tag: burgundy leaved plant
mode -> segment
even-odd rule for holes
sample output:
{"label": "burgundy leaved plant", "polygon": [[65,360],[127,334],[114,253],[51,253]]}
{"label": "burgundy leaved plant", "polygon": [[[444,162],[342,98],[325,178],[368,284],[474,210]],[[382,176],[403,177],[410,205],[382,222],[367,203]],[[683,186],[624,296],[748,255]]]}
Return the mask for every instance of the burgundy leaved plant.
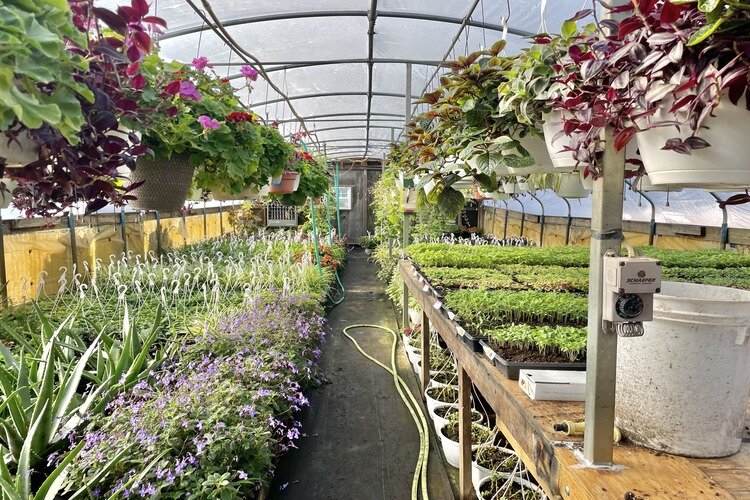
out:
{"label": "burgundy leaved plant", "polygon": [[[163,19],[149,15],[149,6],[146,0],[132,0],[130,6],[119,6],[116,12],[95,6],[91,0],[69,0],[75,27],[87,36],[87,46],[82,46],[69,43],[69,50],[86,58],[90,62],[88,71],[81,71],[74,75],[76,81],[88,87],[95,94],[93,103],[79,96],[85,122],[79,134],[80,143],[72,145],[55,129],[47,125],[30,131],[18,123],[5,134],[28,134],[39,148],[38,160],[18,168],[5,168],[5,175],[20,183],[14,191],[14,206],[30,216],[36,214],[47,216],[58,214],[74,203],[86,201],[88,211],[96,211],[109,203],[121,204],[124,195],[136,186],[126,186],[123,177],[123,167],[133,169],[137,157],[148,151],[137,135],[122,129],[119,121],[125,117],[138,123],[140,110],[135,96],[145,86],[146,80],[140,72],[140,62],[152,49],[152,34],[161,32],[166,25]],[[55,90],[52,84],[48,92]]]}

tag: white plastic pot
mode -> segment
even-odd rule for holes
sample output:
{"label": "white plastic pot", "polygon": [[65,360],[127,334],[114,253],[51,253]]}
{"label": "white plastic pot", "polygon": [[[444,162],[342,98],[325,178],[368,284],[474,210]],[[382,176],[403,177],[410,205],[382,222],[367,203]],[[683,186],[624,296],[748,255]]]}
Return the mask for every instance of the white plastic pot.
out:
{"label": "white plastic pot", "polygon": [[582,171],[580,172],[579,173],[579,177],[580,176],[583,188],[588,191],[592,191],[593,189],[593,175],[589,174],[588,176],[584,176],[584,172]]}
{"label": "white plastic pot", "polygon": [[649,448],[676,454],[697,457],[723,457],[740,451],[750,387],[750,292],[731,288],[685,283],[662,282],[662,293],[654,295],[654,321],[644,323],[645,334],[641,337],[623,339],[618,346],[616,408],[617,425],[628,438]]}
{"label": "white plastic pot", "polygon": [[524,180],[518,180],[514,181],[510,180],[503,180],[502,184],[504,192],[509,195],[514,194],[521,194],[530,190],[528,183]]}
{"label": "white plastic pot", "polygon": [[528,135],[523,138],[519,139],[521,146],[529,152],[535,161],[533,166],[522,168],[517,168],[507,167],[508,172],[515,175],[525,175],[534,174],[553,173],[560,170],[556,169],[552,162],[544,139],[532,135]]}
{"label": "white plastic pot", "polygon": [[421,350],[420,350],[416,348],[407,348],[407,356],[409,360],[413,366],[421,362]]}
{"label": "white plastic pot", "polygon": [[567,136],[563,135],[555,139],[555,135],[563,131],[562,116],[562,112],[554,111],[543,116],[543,129],[546,146],[553,165],[559,171],[565,171],[569,172],[574,170],[576,166],[576,162],[573,157],[573,152],[562,150],[566,146]]}
{"label": "white plastic pot", "polygon": [[580,174],[576,172],[570,173],[562,173],[559,177],[559,186],[554,190],[561,198],[585,198],[589,196],[590,192],[589,190],[585,189]]}
{"label": "white plastic pot", "polygon": [[[506,473],[497,473],[496,476],[504,477],[520,486],[526,490],[533,492],[536,496],[534,498],[545,499],[547,498],[540,487],[523,478],[514,476],[514,475]],[[482,498],[480,493],[482,485],[486,482],[490,481],[490,476],[486,476],[480,483],[475,485],[475,491],[477,498],[481,500]],[[530,495],[525,495],[524,498],[532,498]]]}
{"label": "white plastic pot", "polygon": [[422,320],[422,315],[421,310],[414,308],[409,307],[408,312],[409,318],[413,326],[414,325],[421,324]]}
{"label": "white plastic pot", "polygon": [[[433,416],[432,418],[436,433],[439,435],[442,427],[448,423],[448,419],[441,417],[433,411]],[[471,410],[472,416],[472,421],[475,423],[483,423],[483,417],[481,413],[472,408]],[[449,407],[458,408],[458,404],[441,403],[436,406],[435,409],[443,407]],[[476,416],[480,417],[475,421]]]}
{"label": "white plastic pot", "polygon": [[[472,483],[474,487],[477,492],[481,482],[486,478],[492,475],[493,471],[480,465],[476,462],[472,460]],[[509,456],[515,455],[515,450],[499,447],[503,451]],[[483,445],[478,448],[480,448],[488,445]]]}
{"label": "white plastic pot", "polygon": [[[426,404],[430,417],[434,420],[435,416],[434,410],[437,405],[444,404],[456,404],[456,402],[451,402],[441,401],[433,398],[428,394],[429,388],[424,392]],[[459,386],[453,386],[457,390]]]}
{"label": "white plastic pot", "polygon": [[8,137],[4,134],[0,134],[0,156],[5,158],[7,167],[18,167],[26,165],[39,159],[39,150],[37,144],[26,132],[22,132],[8,145]]}
{"label": "white plastic pot", "polygon": [[[445,458],[448,463],[454,467],[459,468],[459,454],[460,452],[459,443],[450,439],[444,435],[443,430],[446,426],[444,425],[437,431],[440,438]],[[474,450],[484,443],[471,444],[471,449]]]}
{"label": "white plastic pot", "polygon": [[682,187],[678,185],[664,185],[658,186],[654,185],[651,181],[650,176],[644,175],[632,182],[635,190],[644,192],[665,191],[678,192],[682,191]]}
{"label": "white plastic pot", "polygon": [[0,208],[4,209],[9,207],[13,199],[12,191],[16,188],[18,184],[16,181],[6,178],[2,178],[0,181],[5,185],[5,189],[0,192]]}
{"label": "white plastic pot", "polygon": [[[743,99],[740,106],[734,106],[725,95],[714,112],[715,116],[709,116],[704,122],[705,127],[698,132],[698,136],[708,142],[712,147],[692,151],[690,155],[682,154],[662,149],[668,139],[676,137],[687,138],[691,132],[686,128],[680,132],[673,126],[657,127],[636,134],[637,143],[647,172],[654,186],[678,184],[687,187],[710,189],[733,188],[744,189],[750,185],[750,142],[747,137],[750,126],[750,112],[745,108]],[[672,102],[664,100],[658,112],[651,119],[652,121],[669,120]]]}

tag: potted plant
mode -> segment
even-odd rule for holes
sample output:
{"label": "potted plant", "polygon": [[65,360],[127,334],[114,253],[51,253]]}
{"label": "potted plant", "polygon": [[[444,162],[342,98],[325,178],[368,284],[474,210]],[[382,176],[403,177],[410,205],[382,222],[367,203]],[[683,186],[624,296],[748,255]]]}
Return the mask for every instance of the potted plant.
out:
{"label": "potted plant", "polygon": [[[164,211],[175,211],[181,207],[194,176],[197,187],[238,194],[245,188],[265,183],[267,176],[259,168],[262,151],[262,139],[256,116],[241,109],[235,90],[227,78],[218,78],[211,70],[206,57],[198,57],[189,65],[176,62],[167,63],[154,53],[141,64],[148,82],[139,96],[139,104],[148,111],[148,120],[143,125],[134,124],[142,133],[142,141],[152,152],[153,156],[141,159],[131,175],[131,180],[140,186],[132,193],[138,200],[132,200],[131,205],[137,208]],[[253,78],[246,75],[246,87]]]}
{"label": "potted plant", "polygon": [[[439,435],[441,428],[450,422],[457,421],[459,408],[457,404],[446,404],[437,404],[432,418],[436,433]],[[482,423],[484,418],[482,414],[473,408],[471,408],[471,419],[473,423]]]}
{"label": "potted plant", "polygon": [[[458,418],[443,425],[440,429],[439,434],[445,457],[447,462],[454,467],[459,467],[459,433]],[[471,450],[477,449],[480,445],[487,443],[493,438],[492,431],[487,427],[478,423],[471,423]]]}
{"label": "potted plant", "polygon": [[495,473],[481,481],[476,489],[477,496],[480,500],[501,498],[511,500],[541,500],[547,498],[542,489],[537,485],[517,474]]}
{"label": "potted plant", "polygon": [[308,198],[313,198],[321,196],[329,191],[330,185],[329,176],[327,172],[327,166],[324,159],[315,157],[306,151],[296,151],[288,168],[284,173],[281,184],[278,188],[273,185],[270,190],[271,194],[280,193],[279,201],[288,205],[301,205],[307,202]]}
{"label": "potted plant", "polygon": [[750,121],[747,102],[739,102],[747,94],[749,64],[746,55],[749,39],[750,14],[746,8],[735,8],[724,2],[651,1],[616,8],[617,13],[628,16],[618,22],[607,20],[601,22],[602,32],[576,41],[569,49],[573,65],[566,65],[561,72],[561,87],[553,107],[564,111],[563,122],[577,159],[599,176],[603,145],[603,128],[612,127],[615,150],[622,151],[635,137],[645,168],[655,185],[683,185],[711,188],[743,187],[750,185],[750,172],[738,158],[748,157],[741,149],[745,142],[742,132]]}
{"label": "potted plant", "polygon": [[476,490],[483,479],[489,477],[494,473],[504,473],[509,474],[518,470],[522,465],[519,460],[517,455],[505,442],[506,446],[500,446],[490,443],[481,445],[472,451],[472,482]]}
{"label": "potted plant", "polygon": [[441,403],[455,404],[458,400],[458,386],[449,386],[447,387],[430,387],[425,392],[426,405],[431,416],[434,416],[434,411],[436,406]]}
{"label": "potted plant", "polygon": [[[93,211],[109,203],[123,203],[130,188],[122,183],[118,168],[134,166],[135,158],[147,151],[136,135],[123,130],[120,123],[127,118],[136,123],[141,115],[134,96],[145,85],[140,65],[151,49],[151,33],[165,27],[164,21],[149,14],[148,4],[140,0],[132,0],[130,6],[114,12],[82,2],[71,2],[73,32],[63,30],[71,57],[56,55],[63,64],[34,66],[40,58],[25,58],[30,74],[53,78],[58,67],[74,80],[76,85],[38,85],[36,89],[54,99],[64,117],[57,123],[44,122],[37,128],[31,128],[23,121],[15,118],[10,128],[5,130],[6,138],[24,136],[33,140],[37,152],[33,161],[5,169],[5,175],[19,183],[15,191],[15,206],[30,215],[36,213],[43,215],[56,214],[77,201],[88,201],[87,209]],[[44,2],[48,20],[60,19],[60,15]],[[85,60],[89,65],[82,67],[77,61]],[[72,101],[70,92],[76,92]]]}

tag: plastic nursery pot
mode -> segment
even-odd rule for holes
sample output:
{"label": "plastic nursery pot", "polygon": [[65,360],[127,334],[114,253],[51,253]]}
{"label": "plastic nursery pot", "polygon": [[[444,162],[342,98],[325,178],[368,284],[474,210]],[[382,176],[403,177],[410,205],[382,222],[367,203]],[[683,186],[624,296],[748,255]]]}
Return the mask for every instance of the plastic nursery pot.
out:
{"label": "plastic nursery pot", "polygon": [[[432,418],[436,433],[439,435],[441,428],[449,422],[450,415],[458,415],[458,404],[441,403],[436,406]],[[471,410],[473,424],[474,423],[482,423],[484,416],[473,408]]]}
{"label": "plastic nursery pot", "polygon": [[[491,476],[493,472],[500,473],[512,473],[518,464],[518,457],[514,450],[490,444],[479,445],[472,453],[472,482],[475,490],[478,490],[480,482],[484,479]],[[483,457],[481,466],[477,458],[480,454]],[[491,467],[486,466],[491,465]]]}
{"label": "plastic nursery pot", "polygon": [[455,372],[446,371],[440,370],[442,371],[431,371],[430,378],[430,385],[437,387],[444,386],[455,385],[457,380],[457,376]]}
{"label": "plastic nursery pot", "polygon": [[429,414],[434,418],[434,410],[438,404],[456,404],[458,400],[458,386],[449,386],[447,387],[430,387],[425,390],[425,399]]}
{"label": "plastic nursery pot", "polygon": [[559,184],[554,190],[557,194],[559,196],[563,198],[570,198],[577,199],[589,197],[590,192],[585,188],[580,174],[576,172],[571,173],[561,173],[559,179]]}
{"label": "plastic nursery pot", "polygon": [[476,495],[479,500],[501,498],[531,500],[542,500],[547,498],[542,489],[537,485],[527,480],[509,473],[496,473],[480,481],[476,489]]}
{"label": "plastic nursery pot", "polygon": [[[686,127],[681,131],[671,126],[656,127],[636,133],[636,140],[646,170],[653,185],[658,186],[680,185],[686,187],[702,188],[706,190],[728,188],[744,189],[750,185],[750,144],[747,133],[750,128],[750,112],[745,108],[743,99],[740,106],[734,105],[725,94],[719,104],[704,122],[704,127],[698,131],[697,136],[709,143],[710,147],[691,151],[689,155],[662,149],[669,139],[677,137],[685,140],[692,132]],[[652,118],[653,122],[670,120],[672,101],[665,99]]]}
{"label": "plastic nursery pot", "polygon": [[289,194],[296,191],[299,186],[300,178],[300,172],[285,171],[278,182],[271,182],[268,192],[271,194]]}
{"label": "plastic nursery pot", "polygon": [[638,191],[649,192],[659,191],[664,192],[668,191],[673,192],[679,192],[683,190],[682,186],[676,185],[663,185],[657,186],[652,183],[650,177],[647,175],[643,175],[635,180],[633,183],[633,188]]}
{"label": "plastic nursery pot", "polygon": [[0,157],[5,158],[6,166],[11,167],[18,167],[26,165],[39,159],[39,148],[35,141],[29,136],[27,132],[23,132],[16,136],[14,140],[9,143],[8,138],[5,134],[0,134]]}
{"label": "plastic nursery pot", "polygon": [[412,325],[416,325],[421,324],[422,320],[422,314],[421,310],[415,308],[409,307],[408,312],[409,318]]}
{"label": "plastic nursery pot", "polygon": [[531,135],[527,135],[519,140],[521,146],[529,152],[536,162],[532,166],[519,168],[508,167],[507,169],[510,174],[521,175],[552,173],[561,171],[561,169],[556,169],[551,159],[544,139]]}
{"label": "plastic nursery pot", "polygon": [[576,162],[571,151],[562,151],[566,145],[567,137],[563,132],[563,116],[562,112],[556,111],[543,115],[543,126],[544,138],[549,155],[554,166],[557,171],[565,171],[570,172],[574,170],[576,166]]}
{"label": "plastic nursery pot", "polygon": [[179,210],[183,205],[191,185],[194,172],[194,167],[188,163],[188,155],[174,155],[168,159],[162,158],[154,159],[143,157],[139,158],[136,163],[136,169],[130,173],[130,179],[132,183],[143,181],[143,184],[129,193],[138,198],[129,202],[129,206],[136,209],[145,210],[153,210],[161,212],[174,212]]}
{"label": "plastic nursery pot", "polygon": [[5,185],[5,189],[0,191],[0,209],[8,208],[13,200],[13,196],[12,191],[17,187],[18,183],[13,180],[5,178],[1,178],[0,181]]}
{"label": "plastic nursery pot", "polygon": [[[458,441],[448,437],[447,431],[451,423],[447,423],[440,428],[438,434],[440,438],[446,460],[451,466],[458,468],[459,464],[459,445]],[[491,439],[491,430],[487,427],[476,423],[472,423],[472,442],[471,449],[474,450]],[[487,439],[479,439],[475,444],[476,436],[487,436]]]}

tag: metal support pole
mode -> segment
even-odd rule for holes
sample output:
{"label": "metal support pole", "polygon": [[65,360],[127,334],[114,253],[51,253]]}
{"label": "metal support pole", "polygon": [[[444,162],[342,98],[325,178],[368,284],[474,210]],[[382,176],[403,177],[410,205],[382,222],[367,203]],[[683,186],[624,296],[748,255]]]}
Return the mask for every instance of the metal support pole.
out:
{"label": "metal support pole", "polygon": [[6,269],[5,253],[4,248],[4,225],[2,219],[2,214],[0,214],[0,300],[2,303],[3,308],[7,309],[9,304],[8,301],[8,289],[7,291],[8,283]]}
{"label": "metal support pole", "polygon": [[186,220],[186,215],[185,211],[181,210],[181,216],[183,224],[183,226],[185,230],[183,234],[184,245],[187,245],[187,238],[188,232]]}
{"label": "metal support pole", "polygon": [[570,234],[572,222],[572,213],[571,206],[569,202],[566,198],[561,198],[566,204],[568,209],[565,236],[565,245],[568,245],[570,241]]}
{"label": "metal support pole", "polygon": [[340,164],[336,161],[335,168],[335,175],[334,179],[335,191],[335,196],[337,224],[337,235],[340,239],[341,237],[340,207],[339,201],[340,199],[339,172]]}
{"label": "metal support pole", "polygon": [[320,274],[322,277],[322,271],[319,242],[318,238],[316,221],[315,212],[314,201],[312,197],[308,197],[309,202],[311,211],[311,220],[313,236],[313,242],[315,254],[316,262]]}
{"label": "metal support pole", "polygon": [[208,238],[207,231],[207,223],[206,206],[206,202],[204,199],[203,204],[202,210],[203,228],[203,238],[204,240]]}
{"label": "metal support pole", "polygon": [[625,181],[631,188],[631,190],[636,192],[650,204],[651,210],[648,245],[653,246],[655,236],[656,232],[656,223],[655,219],[656,207],[652,199],[645,193],[638,189],[637,190],[636,184],[631,181]]}
{"label": "metal support pole", "polygon": [[521,201],[519,196],[514,197],[521,207],[521,214],[522,214],[520,226],[520,231],[519,238],[523,238],[526,211],[525,213],[525,207]]}
{"label": "metal support pole", "polygon": [[77,245],[75,229],[75,220],[71,208],[68,214],[68,219],[67,223],[69,231],[72,265],[71,270],[74,277],[78,263],[77,252]]}
{"label": "metal support pole", "polygon": [[219,215],[220,235],[222,236],[224,235],[223,216],[223,202],[219,200]]}
{"label": "metal support pole", "polygon": [[504,201],[505,205],[504,223],[503,232],[503,239],[504,241],[507,237],[507,231],[509,212],[509,207],[507,201]]}
{"label": "metal support pole", "polygon": [[603,300],[603,257],[609,250],[619,255],[622,239],[623,194],[625,162],[624,150],[616,153],[611,129],[607,128],[605,134],[605,148],[602,167],[604,175],[594,180],[591,228],[588,326],[585,415],[584,456],[592,464],[611,464],[613,460],[613,448],[612,431],[614,424],[615,391],[617,348],[617,334],[605,333],[602,326]]}
{"label": "metal support pole", "polygon": [[[728,212],[726,206],[721,207],[722,211],[722,224],[720,234],[721,241],[720,242],[720,248],[725,251],[729,241],[728,216]],[[713,192],[709,192],[710,195],[713,196],[716,201],[720,203],[724,202],[718,195]]]}
{"label": "metal support pole", "polygon": [[124,247],[123,252],[125,257],[127,258],[128,254],[127,234],[126,227],[126,218],[124,208],[121,208],[119,215],[119,219],[121,228],[121,236],[123,241]]}
{"label": "metal support pole", "polygon": [[540,247],[543,246],[544,227],[545,223],[545,213],[544,206],[540,199],[533,194],[529,193],[530,196],[538,202],[541,208],[540,228],[539,245]]}
{"label": "metal support pole", "polygon": [[155,211],[156,229],[157,256],[161,259],[162,253],[162,245],[161,222],[160,211]]}
{"label": "metal support pole", "polygon": [[402,325],[404,329],[410,325],[409,310],[409,291],[408,287],[405,282],[403,285],[402,304],[401,303],[402,311]]}

